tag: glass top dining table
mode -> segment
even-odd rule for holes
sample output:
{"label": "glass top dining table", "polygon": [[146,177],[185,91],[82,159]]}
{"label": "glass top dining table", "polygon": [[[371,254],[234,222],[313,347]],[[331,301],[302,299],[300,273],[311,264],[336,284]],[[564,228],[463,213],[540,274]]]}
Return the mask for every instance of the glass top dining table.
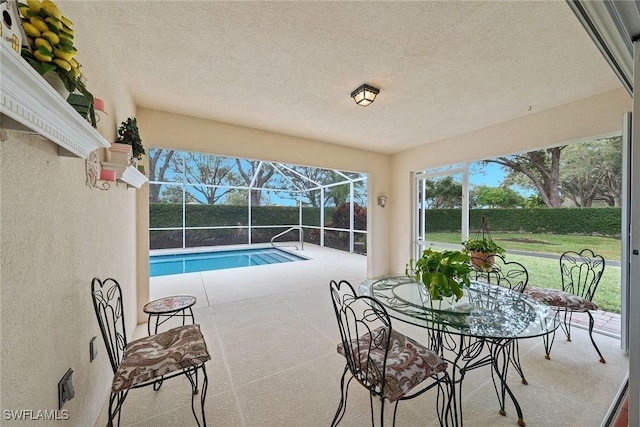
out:
{"label": "glass top dining table", "polygon": [[465,287],[463,297],[458,301],[432,301],[425,287],[406,275],[392,275],[372,278],[362,282],[358,289],[359,295],[367,295],[376,299],[385,307],[392,318],[427,329],[430,347],[453,365],[452,377],[457,384],[457,424],[462,425],[461,383],[466,371],[490,364],[499,379],[499,384],[494,384],[501,408],[500,413],[505,416],[505,393],[509,394],[518,412],[518,424],[525,425],[520,405],[506,381],[510,359],[525,382],[517,354],[517,340],[549,335],[558,328],[559,322],[555,310],[548,306],[528,298],[521,293],[499,286],[472,281],[470,287]]}

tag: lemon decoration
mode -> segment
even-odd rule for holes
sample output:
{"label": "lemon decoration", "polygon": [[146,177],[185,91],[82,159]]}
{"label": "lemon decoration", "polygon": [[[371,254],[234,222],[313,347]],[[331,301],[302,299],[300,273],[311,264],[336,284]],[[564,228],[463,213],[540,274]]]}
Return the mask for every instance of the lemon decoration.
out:
{"label": "lemon decoration", "polygon": [[93,95],[86,89],[79,62],[73,58],[78,53],[74,43],[73,22],[64,16],[54,1],[48,0],[18,0],[18,9],[20,13],[22,26],[27,36],[27,45],[22,45],[21,56],[41,75],[47,74],[46,80],[50,81],[49,77],[58,77],[66,89],[72,93],[76,91],[81,93],[89,102],[89,114],[82,115],[89,120],[92,126],[96,127],[96,119],[93,107]]}
{"label": "lemon decoration", "polygon": [[63,29],[63,25],[61,21],[57,20],[56,19],[51,17],[47,17],[45,20],[48,25],[49,23],[49,29],[52,26],[58,30],[62,30]]}
{"label": "lemon decoration", "polygon": [[30,19],[30,23],[34,26],[41,32],[49,31],[49,27],[46,23],[45,21],[38,17],[31,17]]}
{"label": "lemon decoration", "polygon": [[67,71],[71,71],[71,67],[70,63],[64,60],[59,58],[55,58],[54,60],[53,58],[53,62],[62,68]]}
{"label": "lemon decoration", "polygon": [[42,33],[42,37],[46,39],[53,45],[58,45],[60,41],[59,37],[53,32],[51,31],[46,31]]}
{"label": "lemon decoration", "polygon": [[53,51],[53,55],[58,58],[62,59],[68,62],[71,58],[72,59],[75,54],[75,52],[64,52],[63,50],[59,49],[54,49]]}
{"label": "lemon decoration", "polygon": [[40,37],[41,36],[41,32],[34,25],[29,22],[23,22],[22,24],[23,28],[28,36],[36,37]]}
{"label": "lemon decoration", "polygon": [[28,7],[33,11],[37,13],[43,7],[39,0],[26,0],[27,2]]}
{"label": "lemon decoration", "polygon": [[39,49],[34,51],[33,53],[36,59],[42,62],[46,62],[46,63],[54,61],[51,52],[46,49],[47,48],[41,47]]}
{"label": "lemon decoration", "polygon": [[19,8],[20,14],[21,14],[23,18],[29,19],[36,14],[32,10],[27,6],[23,6]]}
{"label": "lemon decoration", "polygon": [[53,48],[50,43],[46,39],[42,38],[38,38],[36,39],[35,39],[34,43],[37,48],[41,47],[41,46],[46,48],[49,52],[53,52]]}
{"label": "lemon decoration", "polygon": [[60,20],[64,26],[70,29],[71,29],[73,25],[72,21],[63,16],[60,19]]}

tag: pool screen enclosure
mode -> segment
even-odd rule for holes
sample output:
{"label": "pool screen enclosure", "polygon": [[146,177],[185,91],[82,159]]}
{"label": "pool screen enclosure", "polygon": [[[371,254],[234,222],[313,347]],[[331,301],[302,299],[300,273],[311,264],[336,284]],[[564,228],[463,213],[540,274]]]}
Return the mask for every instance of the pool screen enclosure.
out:
{"label": "pool screen enclosure", "polygon": [[274,242],[279,245],[307,242],[347,251],[366,254],[366,235],[367,178],[365,174],[263,161],[234,158],[207,154],[152,148],[149,151],[149,183],[150,249],[186,248]]}

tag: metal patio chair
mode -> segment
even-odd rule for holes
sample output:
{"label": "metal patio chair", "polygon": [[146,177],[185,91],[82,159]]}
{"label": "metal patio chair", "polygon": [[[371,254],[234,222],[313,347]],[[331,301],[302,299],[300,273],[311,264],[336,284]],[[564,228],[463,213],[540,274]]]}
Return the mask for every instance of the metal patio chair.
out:
{"label": "metal patio chair", "polygon": [[[206,344],[198,324],[181,326],[150,336],[127,342],[121,287],[115,279],[109,277],[103,281],[95,277],[91,283],[92,300],[98,322],[105,344],[114,376],[112,383],[109,401],[108,426],[112,426],[117,415],[117,425],[120,424],[122,406],[130,390],[147,386],[153,386],[163,380],[185,375],[191,384],[192,394],[192,411],[198,426],[201,425],[196,412],[195,405],[196,395],[200,392],[202,426],[206,426],[204,407],[208,382],[205,366],[210,357]],[[198,391],[198,370],[203,374],[202,389]]]}
{"label": "metal patio chair", "polygon": [[[597,310],[598,306],[592,301],[605,268],[605,261],[603,257],[594,253],[591,249],[584,249],[580,252],[568,251],[562,254],[560,258],[560,267],[562,290],[549,289],[534,287],[528,288],[525,293],[535,299],[551,306],[557,311],[558,315],[563,314],[563,321],[560,325],[568,341],[571,341],[571,320],[574,312],[586,312],[589,318],[589,336],[594,347],[599,356],[601,364],[606,362],[593,338],[594,319],[590,310]],[[550,360],[550,353],[555,337],[555,331],[551,337],[545,339],[546,358]]]}
{"label": "metal patio chair", "polygon": [[[370,392],[371,422],[375,425],[373,402],[374,397],[380,398],[380,425],[384,425],[385,399],[394,404],[393,423],[395,425],[398,401],[416,397],[437,386],[436,411],[441,425],[448,425],[453,407],[451,401],[453,397],[450,379],[446,371],[448,364],[435,353],[408,337],[392,329],[390,318],[385,309],[379,302],[369,296],[356,296],[354,289],[346,280],[338,282],[331,280],[330,285],[332,300],[341,336],[341,341],[337,348],[338,353],[345,357],[346,363],[341,379],[341,400],[331,425],[335,426],[342,420],[346,408],[348,387],[353,377]],[[346,375],[350,373],[350,378],[345,382]],[[422,382],[430,380],[425,387]],[[413,390],[420,385],[419,391]]]}

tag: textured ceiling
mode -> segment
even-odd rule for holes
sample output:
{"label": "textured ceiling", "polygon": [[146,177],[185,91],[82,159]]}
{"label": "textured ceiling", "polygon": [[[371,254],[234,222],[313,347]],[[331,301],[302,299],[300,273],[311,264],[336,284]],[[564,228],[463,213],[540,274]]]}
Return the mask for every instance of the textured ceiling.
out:
{"label": "textured ceiling", "polygon": [[[90,89],[92,65],[107,66],[125,82],[138,106],[204,118],[387,153],[394,153],[621,87],[617,79],[564,1],[538,2],[521,1],[419,2],[337,2],[87,1],[59,2],[62,12],[74,21],[80,62],[84,63]],[[380,94],[373,104],[365,108],[356,105],[349,95],[362,82],[380,88]]]}

